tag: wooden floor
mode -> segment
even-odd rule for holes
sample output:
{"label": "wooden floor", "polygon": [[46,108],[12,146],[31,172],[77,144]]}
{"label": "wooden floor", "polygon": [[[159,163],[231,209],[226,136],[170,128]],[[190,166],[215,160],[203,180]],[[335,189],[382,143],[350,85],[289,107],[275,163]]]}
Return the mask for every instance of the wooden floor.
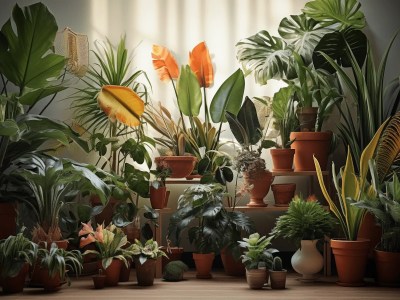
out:
{"label": "wooden floor", "polygon": [[400,300],[400,288],[387,288],[375,286],[371,283],[363,287],[352,288],[335,285],[335,277],[321,278],[315,283],[304,283],[297,280],[298,274],[289,273],[286,290],[271,290],[268,286],[261,290],[250,290],[244,278],[229,277],[220,272],[213,272],[214,279],[208,280],[196,280],[194,271],[185,273],[186,281],[176,282],[165,282],[157,278],[153,287],[140,287],[136,285],[134,270],[132,270],[130,282],[120,284],[116,287],[111,287],[100,290],[95,290],[90,276],[73,279],[70,287],[64,286],[60,291],[45,295],[42,290],[37,288],[25,288],[23,293],[6,296],[2,296],[2,299],[66,299],[93,299],[97,300],[130,299],[187,299],[191,300],[200,299],[204,300],[225,299],[229,300],[240,299],[314,299],[322,300],[327,299],[345,300],[350,299],[395,299]]}

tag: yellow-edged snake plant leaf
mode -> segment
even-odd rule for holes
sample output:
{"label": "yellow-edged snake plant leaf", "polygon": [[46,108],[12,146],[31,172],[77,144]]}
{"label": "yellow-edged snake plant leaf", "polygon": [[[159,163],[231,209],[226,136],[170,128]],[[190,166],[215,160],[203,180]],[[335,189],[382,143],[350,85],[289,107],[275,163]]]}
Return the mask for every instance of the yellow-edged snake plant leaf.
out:
{"label": "yellow-edged snake plant leaf", "polygon": [[208,87],[212,85],[214,80],[214,73],[210,55],[207,47],[205,42],[201,42],[193,48],[192,52],[189,53],[189,65],[192,70],[196,75],[198,80],[201,87]]}
{"label": "yellow-edged snake plant leaf", "polygon": [[109,118],[113,121],[117,120],[122,123],[126,125],[132,127],[137,127],[140,123],[140,117],[144,111],[144,102],[130,87],[107,85],[102,87],[101,91],[98,96],[98,103],[100,107]]}
{"label": "yellow-edged snake plant leaf", "polygon": [[173,79],[177,79],[179,76],[179,68],[177,63],[174,57],[168,49],[162,46],[156,45],[152,45],[152,61],[154,69],[156,70],[161,81],[168,81]]}

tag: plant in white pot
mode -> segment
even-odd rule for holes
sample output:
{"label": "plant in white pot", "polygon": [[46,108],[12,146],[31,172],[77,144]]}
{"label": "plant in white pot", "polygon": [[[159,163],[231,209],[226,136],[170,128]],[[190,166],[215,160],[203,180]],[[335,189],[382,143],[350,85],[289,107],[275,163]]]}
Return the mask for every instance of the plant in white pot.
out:
{"label": "plant in white pot", "polygon": [[244,253],[241,257],[242,261],[245,265],[246,269],[246,279],[248,284],[251,289],[261,289],[268,281],[268,275],[267,270],[272,267],[273,258],[273,254],[279,251],[273,248],[269,248],[273,237],[260,236],[260,233],[253,233],[247,238],[243,238],[243,240],[238,242],[240,246],[245,249]]}
{"label": "plant in white pot", "polygon": [[315,280],[315,275],[323,268],[323,258],[317,248],[317,242],[332,232],[335,222],[329,211],[325,209],[315,199],[309,199],[305,200],[297,195],[289,206],[287,212],[276,220],[276,224],[271,233],[272,235],[294,241],[299,248],[292,257],[291,261],[293,269],[302,275],[302,280]]}

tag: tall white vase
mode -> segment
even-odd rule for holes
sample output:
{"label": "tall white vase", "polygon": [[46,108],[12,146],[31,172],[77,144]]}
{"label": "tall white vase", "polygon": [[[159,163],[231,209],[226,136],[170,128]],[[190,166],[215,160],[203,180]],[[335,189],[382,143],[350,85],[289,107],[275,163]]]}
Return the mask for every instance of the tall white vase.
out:
{"label": "tall white vase", "polygon": [[298,273],[303,275],[302,280],[309,281],[315,280],[315,274],[320,272],[323,267],[323,257],[317,249],[316,244],[318,240],[301,240],[301,248],[297,250],[291,259],[291,263],[294,270]]}

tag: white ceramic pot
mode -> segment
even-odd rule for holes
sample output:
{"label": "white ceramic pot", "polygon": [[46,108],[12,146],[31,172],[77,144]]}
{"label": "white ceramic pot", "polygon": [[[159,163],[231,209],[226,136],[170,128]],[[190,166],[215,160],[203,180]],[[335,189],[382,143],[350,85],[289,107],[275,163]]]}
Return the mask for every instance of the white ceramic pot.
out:
{"label": "white ceramic pot", "polygon": [[315,275],[321,271],[323,267],[323,257],[317,249],[316,244],[318,240],[301,240],[301,248],[297,250],[291,259],[291,263],[294,270],[298,273],[303,275],[302,280],[311,281],[316,279]]}

